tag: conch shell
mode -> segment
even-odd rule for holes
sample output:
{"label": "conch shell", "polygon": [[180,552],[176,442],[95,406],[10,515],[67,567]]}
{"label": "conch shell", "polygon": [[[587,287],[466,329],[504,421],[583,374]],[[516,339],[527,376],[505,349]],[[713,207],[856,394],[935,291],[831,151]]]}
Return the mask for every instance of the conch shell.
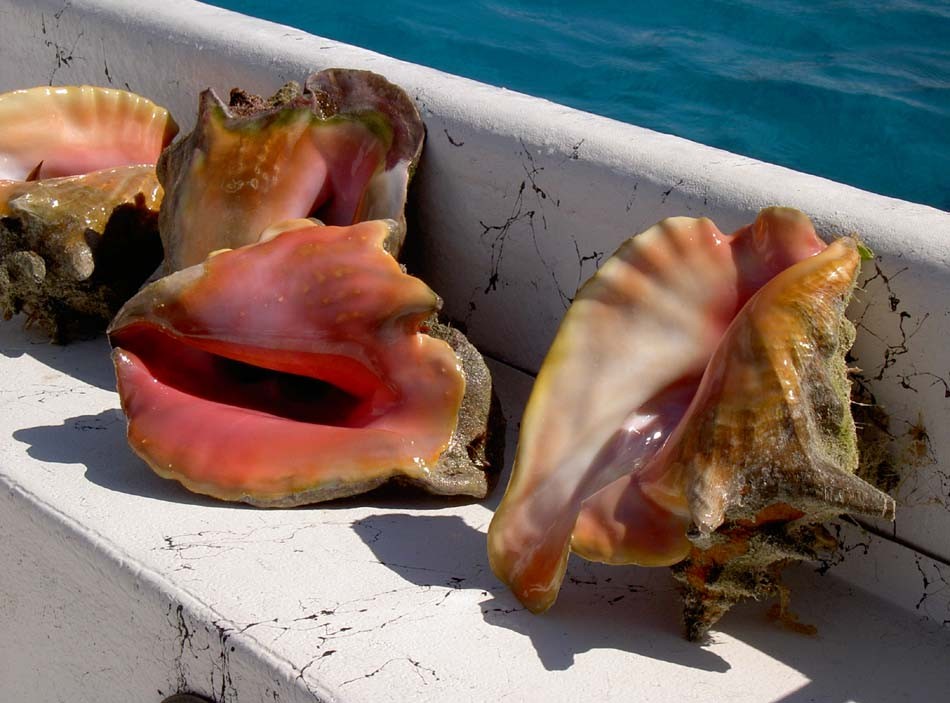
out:
{"label": "conch shell", "polygon": [[222,252],[149,285],[125,305],[109,328],[122,406],[128,418],[130,446],[160,475],[178,480],[192,491],[266,507],[283,507],[333,499],[367,491],[393,479],[418,485],[435,494],[484,496],[488,489],[487,468],[498,461],[500,433],[488,434],[498,420],[488,371],[480,356],[461,334],[434,322],[441,300],[422,281],[406,274],[389,251],[402,234],[396,221],[372,221],[346,227],[323,226],[305,219],[273,225],[260,243]]}
{"label": "conch shell", "polygon": [[178,127],[167,111],[146,98],[127,91],[89,86],[39,87],[0,94],[0,180],[24,181],[84,174],[103,169],[144,164],[155,164],[161,151],[176,135]]}
{"label": "conch shell", "polygon": [[103,169],[89,174],[11,184],[6,214],[0,221],[0,312],[6,320],[22,310],[59,343],[101,333],[124,302],[129,299],[162,261],[162,250],[157,227],[162,192],[151,165]]}
{"label": "conch shell", "polygon": [[289,83],[268,100],[234,89],[227,106],[209,89],[200,95],[197,124],[193,132],[164,153],[158,165],[159,178],[166,191],[166,205],[162,210],[160,224],[166,256],[166,273],[202,262],[212,251],[254,243],[268,226],[287,219],[313,217],[329,225],[347,225],[366,220],[391,219],[399,223],[399,243],[405,230],[404,212],[408,183],[422,149],[425,128],[413,103],[401,89],[373,72],[331,68],[308,77],[302,92],[298,83]]}
{"label": "conch shell", "polygon": [[22,311],[59,343],[101,332],[120,306],[136,291],[163,258],[156,222],[162,194],[153,166],[163,147],[172,140],[178,128],[167,111],[144,98],[125,91],[83,86],[22,90],[0,95],[0,246],[0,314],[7,319]]}
{"label": "conch shell", "polygon": [[[530,609],[541,612],[553,604],[565,570],[569,547],[585,558],[610,563],[676,567],[687,587],[687,634],[696,639],[741,596],[779,593],[778,570],[788,559],[812,556],[829,542],[814,524],[841,511],[893,518],[894,500],[854,476],[858,458],[844,357],[853,340],[853,328],[843,315],[861,261],[854,240],[844,239],[825,247],[802,212],[770,207],[749,226],[728,237],[706,219],[673,218],[626,242],[581,290],[569,310],[541,370],[526,411],[512,481],[488,533],[492,568]],[[735,586],[755,583],[755,592]]]}

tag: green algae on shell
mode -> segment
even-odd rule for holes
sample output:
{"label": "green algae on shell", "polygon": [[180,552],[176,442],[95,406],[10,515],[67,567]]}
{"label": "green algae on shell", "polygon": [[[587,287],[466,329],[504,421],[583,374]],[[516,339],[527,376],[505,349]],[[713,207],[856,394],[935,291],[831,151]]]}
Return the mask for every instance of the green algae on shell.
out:
{"label": "green algae on shell", "polygon": [[341,226],[367,220],[392,219],[399,225],[398,241],[404,236],[407,187],[421,152],[425,129],[414,104],[404,91],[377,74],[367,71],[328,69],[310,76],[303,87],[290,82],[268,100],[235,88],[227,105],[209,89],[200,94],[196,127],[192,133],[164,152],[157,168],[167,195],[161,214],[161,229],[166,256],[166,273],[199,263],[212,251],[254,243],[269,225],[294,218],[314,217],[329,225]]}
{"label": "green algae on shell", "polygon": [[[672,218],[627,242],[576,295],[541,370],[526,410],[512,480],[488,532],[491,567],[529,609],[540,612],[554,604],[570,550],[588,559],[610,563],[673,567],[686,585],[688,636],[698,638],[740,597],[782,593],[778,580],[779,568],[792,559],[812,556],[827,543],[816,523],[842,511],[893,518],[894,500],[854,476],[858,457],[844,357],[854,333],[843,314],[861,260],[854,240],[841,240],[826,248],[803,213],[782,207],[762,210],[754,224],[725,236],[708,219]],[[738,588],[742,583],[761,583],[761,591]]]}

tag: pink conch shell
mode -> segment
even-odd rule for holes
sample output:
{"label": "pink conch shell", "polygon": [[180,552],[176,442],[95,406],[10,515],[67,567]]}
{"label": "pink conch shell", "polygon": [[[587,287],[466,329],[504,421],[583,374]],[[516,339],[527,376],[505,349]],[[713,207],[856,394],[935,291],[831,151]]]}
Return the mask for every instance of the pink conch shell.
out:
{"label": "pink conch shell", "polygon": [[0,94],[0,180],[26,180],[32,174],[32,180],[82,174],[113,167],[155,163],[163,148],[174,138],[178,128],[166,110],[145,98],[126,91],[88,86],[40,87]]}
{"label": "pink conch shell", "polygon": [[42,326],[57,343],[100,333],[124,301],[133,294],[162,259],[157,221],[162,192],[153,167],[163,147],[171,141],[178,129],[166,110],[140,96],[121,90],[83,86],[35,88],[0,94],[0,315],[6,319],[23,312],[30,322]]}
{"label": "pink conch shell", "polygon": [[256,242],[263,230],[274,223],[293,218],[314,217],[329,225],[347,225],[370,219],[394,219],[404,229],[404,211],[408,182],[422,148],[424,129],[414,104],[402,90],[372,72],[331,69],[310,76],[302,93],[298,84],[290,83],[268,101],[234,90],[228,107],[209,89],[201,94],[197,124],[193,133],[165,152],[159,164],[159,177],[166,191],[166,204],[161,213],[161,226],[168,272],[201,262],[210,252]]}
{"label": "pink conch shell", "polygon": [[[574,530],[572,549],[586,558],[614,563],[643,563],[642,555],[660,552],[656,544],[678,540],[683,548],[674,571],[686,587],[687,631],[691,639],[698,639],[712,623],[740,598],[783,594],[778,573],[780,565],[792,559],[816,558],[828,537],[814,524],[844,512],[894,519],[894,500],[853,474],[858,467],[857,437],[850,409],[850,389],[844,355],[854,340],[854,327],[843,315],[861,263],[854,240],[845,238],[777,275],[748,302],[729,328],[713,356],[685,416],[659,452],[642,469],[613,482],[586,501]],[[624,519],[642,514],[644,504],[667,517],[665,523],[650,525],[657,542],[647,542]],[[754,528],[769,525],[768,536],[759,535]]]}
{"label": "pink conch shell", "polygon": [[[762,371],[781,349],[791,349],[789,363],[805,363],[796,355],[801,348],[789,327],[768,326],[768,314],[787,323],[788,313],[778,305],[789,279],[832,259],[855,248],[839,243],[827,251],[805,216],[794,210],[771,208],[760,213],[754,224],[727,237],[706,219],[672,218],[627,241],[580,292],[569,310],[541,370],[526,411],[512,481],[489,531],[489,552],[493,569],[531,610],[543,611],[553,603],[562,579],[573,534],[573,550],[600,561],[658,566],[680,563],[694,546],[686,536],[694,524],[705,535],[719,526],[742,478],[723,488],[726,473],[745,470],[724,459],[711,472],[680,455],[672,469],[669,457],[708,422],[702,414],[707,391],[726,377],[729,389],[743,389],[737,400],[747,402],[745,419],[762,396],[757,384],[772,388]],[[763,320],[763,308],[771,338],[768,358],[736,341],[739,331]],[[888,498],[867,487],[865,504],[827,500],[831,509],[884,513]],[[853,438],[842,355],[852,339],[844,334],[837,385],[844,393],[844,418],[838,418],[837,430]],[[850,294],[855,266],[848,273],[831,274],[841,301]],[[798,300],[794,312],[825,302],[819,296]],[[837,457],[825,458],[835,470],[854,471]],[[836,331],[841,325],[825,317],[820,320]],[[815,460],[812,455],[800,454],[800,464]],[[860,482],[852,477],[841,480],[853,486]],[[778,423],[791,416],[769,416]],[[843,301],[834,311],[843,316]],[[788,492],[811,490],[798,486]],[[816,438],[802,435],[802,443]]]}
{"label": "pink conch shell", "polygon": [[265,241],[215,255],[147,286],[120,311],[110,329],[122,406],[129,419],[129,440],[133,449],[160,475],[178,480],[192,491],[263,506],[285,506],[327,500],[366,491],[394,478],[417,484],[434,493],[484,496],[487,490],[485,471],[494,449],[486,446],[492,395],[490,378],[482,359],[460,334],[433,323],[441,301],[423,282],[406,274],[386,249],[399,234],[393,221],[372,221],[348,227],[326,227],[298,219],[271,229]]}

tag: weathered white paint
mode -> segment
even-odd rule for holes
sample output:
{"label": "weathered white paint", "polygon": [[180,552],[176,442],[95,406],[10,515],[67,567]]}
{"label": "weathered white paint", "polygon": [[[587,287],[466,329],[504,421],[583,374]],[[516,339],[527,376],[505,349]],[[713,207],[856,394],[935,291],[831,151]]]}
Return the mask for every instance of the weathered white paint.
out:
{"label": "weathered white paint", "polygon": [[[0,325],[0,424],[13,435],[0,441],[0,558],[7,567],[0,571],[0,700],[122,702],[156,700],[181,688],[226,701],[415,701],[556,700],[808,700],[905,701],[937,700],[950,684],[950,633],[939,624],[950,615],[950,571],[902,548],[850,532],[847,545],[868,544],[846,552],[833,573],[862,580],[862,588],[805,567],[793,578],[794,608],[804,622],[819,626],[817,639],[791,633],[766,620],[766,604],[748,604],[730,614],[705,647],[681,638],[678,597],[667,571],[602,566],[574,560],[555,610],[541,617],[526,612],[488,570],[484,533],[501,492],[487,502],[445,506],[444,501],[388,496],[304,509],[264,511],[212,502],[156,477],[127,450],[104,339],[61,349],[27,335],[16,325]],[[509,457],[531,378],[502,365],[492,364],[509,424]]]}
{"label": "weathered white paint", "polygon": [[[922,700],[948,687],[950,672],[932,663],[946,657],[949,637],[934,626],[950,618],[950,569],[906,548],[875,538],[849,551],[835,572],[885,601],[803,571],[797,603],[803,618],[821,625],[819,641],[804,640],[761,623],[762,607],[745,607],[705,649],[679,641],[675,600],[665,573],[577,564],[555,611],[539,618],[523,612],[488,572],[483,533],[498,495],[482,506],[378,500],[295,511],[254,511],[197,499],[150,475],[126,449],[107,355],[101,342],[62,349],[32,342],[9,324],[0,328],[0,427],[0,481],[9,488],[0,509],[2,556],[17,567],[0,573],[4,629],[0,629],[0,697],[30,700],[140,700],[188,685],[222,700],[361,699],[475,700],[529,697],[542,690],[550,698],[680,700],[688,698]],[[708,214],[726,230],[748,221],[763,204],[790,204],[809,212],[826,234],[859,231],[880,256],[881,278],[872,275],[853,312],[863,323],[856,356],[899,436],[918,423],[939,429],[947,416],[949,262],[950,216],[442,73],[184,0],[150,4],[0,0],[0,90],[51,82],[126,85],[166,105],[188,130],[199,90],[211,85],[223,93],[234,84],[267,94],[284,81],[330,65],[371,68],[406,87],[421,107],[430,135],[412,201],[413,268],[444,296],[447,310],[490,355],[531,372],[536,369],[573,290],[623,238],[670,214]],[[899,537],[950,558],[949,434],[932,430],[921,468],[907,474],[899,490]],[[510,418],[518,417],[530,378],[497,364]],[[176,617],[182,603],[188,636]],[[854,530],[848,544],[866,541]]]}

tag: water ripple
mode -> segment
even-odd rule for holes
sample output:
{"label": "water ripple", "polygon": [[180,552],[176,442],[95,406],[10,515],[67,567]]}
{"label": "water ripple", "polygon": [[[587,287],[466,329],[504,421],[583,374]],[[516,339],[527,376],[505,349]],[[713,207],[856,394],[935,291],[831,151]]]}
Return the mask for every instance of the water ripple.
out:
{"label": "water ripple", "polygon": [[367,0],[281,4],[260,0],[217,0],[216,4],[406,59],[820,175],[886,194],[950,210],[950,4],[944,0],[891,0],[883,4],[856,0],[680,0],[674,3],[631,3],[625,0],[579,3],[568,0],[472,0],[446,4],[425,0],[392,0],[384,6]]}

